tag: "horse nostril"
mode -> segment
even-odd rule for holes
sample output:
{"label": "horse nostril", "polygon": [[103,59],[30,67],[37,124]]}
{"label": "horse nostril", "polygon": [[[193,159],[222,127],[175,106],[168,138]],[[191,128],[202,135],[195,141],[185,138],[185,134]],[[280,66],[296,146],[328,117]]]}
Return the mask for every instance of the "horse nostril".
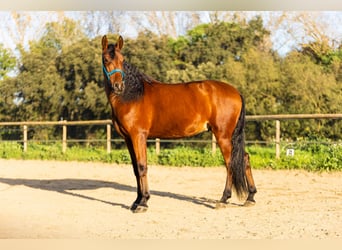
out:
{"label": "horse nostril", "polygon": [[123,84],[121,84],[117,82],[113,84],[113,89],[117,91],[121,91],[123,86],[121,85]]}

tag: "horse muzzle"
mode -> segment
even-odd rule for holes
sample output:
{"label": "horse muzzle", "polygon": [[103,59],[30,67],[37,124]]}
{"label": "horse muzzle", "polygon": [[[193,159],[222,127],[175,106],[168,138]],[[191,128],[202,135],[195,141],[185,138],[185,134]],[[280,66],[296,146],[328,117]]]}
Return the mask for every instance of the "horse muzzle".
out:
{"label": "horse muzzle", "polygon": [[111,88],[114,93],[118,95],[121,95],[123,93],[124,89],[124,84],[122,83],[116,82],[111,84]]}

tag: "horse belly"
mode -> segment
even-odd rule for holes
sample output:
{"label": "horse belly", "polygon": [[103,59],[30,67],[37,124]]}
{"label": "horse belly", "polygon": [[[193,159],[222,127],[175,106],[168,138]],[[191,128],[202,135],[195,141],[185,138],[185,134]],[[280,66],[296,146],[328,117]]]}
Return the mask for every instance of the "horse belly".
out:
{"label": "horse belly", "polygon": [[181,116],[180,114],[173,116],[169,116],[171,115],[166,113],[153,120],[153,122],[149,133],[150,137],[157,138],[179,138],[191,136],[195,135],[208,130],[208,121],[199,115],[195,116],[187,115]]}

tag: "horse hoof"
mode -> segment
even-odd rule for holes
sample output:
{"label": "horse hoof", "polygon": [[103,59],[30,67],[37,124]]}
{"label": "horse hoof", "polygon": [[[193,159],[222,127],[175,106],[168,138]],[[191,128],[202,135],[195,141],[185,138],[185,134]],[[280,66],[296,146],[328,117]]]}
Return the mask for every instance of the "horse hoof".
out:
{"label": "horse hoof", "polygon": [[245,207],[250,207],[255,205],[257,203],[254,201],[246,200],[246,202],[242,205]]}
{"label": "horse hoof", "polygon": [[215,209],[219,209],[226,208],[229,204],[230,203],[218,202],[217,201]]}
{"label": "horse hoof", "polygon": [[146,212],[148,208],[147,205],[143,205],[133,204],[131,208],[131,211],[134,213],[141,213]]}

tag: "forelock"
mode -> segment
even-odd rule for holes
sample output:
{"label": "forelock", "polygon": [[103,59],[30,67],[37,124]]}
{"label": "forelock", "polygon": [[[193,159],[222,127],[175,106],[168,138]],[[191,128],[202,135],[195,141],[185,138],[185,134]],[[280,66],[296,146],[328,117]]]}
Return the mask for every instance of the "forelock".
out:
{"label": "forelock", "polygon": [[115,45],[113,44],[109,44],[107,49],[108,53],[113,60],[115,56]]}

